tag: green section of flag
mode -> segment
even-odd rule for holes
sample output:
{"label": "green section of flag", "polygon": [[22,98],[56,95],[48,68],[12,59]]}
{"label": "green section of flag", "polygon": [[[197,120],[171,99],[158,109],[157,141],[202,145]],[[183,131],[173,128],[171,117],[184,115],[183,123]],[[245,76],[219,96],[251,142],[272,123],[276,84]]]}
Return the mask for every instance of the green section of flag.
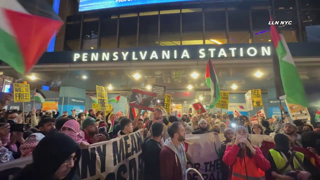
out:
{"label": "green section of flag", "polygon": [[117,103],[117,100],[115,99],[111,99],[107,102],[112,103]]}
{"label": "green section of flag", "polygon": [[21,58],[21,53],[18,47],[14,37],[0,28],[0,60],[4,61],[6,63],[10,66],[12,67],[18,72],[22,74],[24,73],[24,64],[22,56]]}

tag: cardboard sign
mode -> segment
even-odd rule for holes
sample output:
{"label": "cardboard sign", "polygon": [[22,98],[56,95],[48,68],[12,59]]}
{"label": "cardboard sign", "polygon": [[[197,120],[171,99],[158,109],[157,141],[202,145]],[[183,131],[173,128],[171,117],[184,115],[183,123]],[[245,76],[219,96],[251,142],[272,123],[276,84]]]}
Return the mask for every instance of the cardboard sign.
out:
{"label": "cardboard sign", "polygon": [[201,103],[196,103],[192,105],[196,111],[198,113],[196,114],[201,114],[206,112],[206,111],[202,105]]}
{"label": "cardboard sign", "polygon": [[250,89],[245,95],[245,98],[248,111],[254,110],[253,109],[252,98],[251,91]]}
{"label": "cardboard sign", "polygon": [[164,109],[166,110],[167,114],[171,114],[171,110],[172,96],[171,94],[165,94],[164,103]]}
{"label": "cardboard sign", "polygon": [[19,83],[15,83],[13,84],[14,90],[14,100],[15,104],[17,102],[30,102],[30,85],[28,84]]}
{"label": "cardboard sign", "polygon": [[224,91],[220,91],[220,99],[216,105],[216,107],[224,109],[228,109],[229,92]]}
{"label": "cardboard sign", "polygon": [[157,94],[147,91],[145,91],[137,89],[133,89],[132,92],[130,101],[129,106],[139,108],[146,110],[148,110],[152,111],[156,108]]}
{"label": "cardboard sign", "polygon": [[106,87],[100,86],[97,85],[96,88],[96,96],[98,100],[99,108],[100,111],[106,111],[108,108],[108,97],[107,92],[105,88]]}
{"label": "cardboard sign", "polygon": [[262,98],[262,94],[261,89],[255,89],[251,90],[252,101],[253,107],[263,107]]}
{"label": "cardboard sign", "polygon": [[42,110],[46,111],[49,110],[58,110],[58,102],[50,101],[48,102],[47,100],[46,102],[42,103]]}
{"label": "cardboard sign", "polygon": [[308,109],[300,105],[295,104],[291,104],[286,102],[289,112],[290,116],[292,119],[293,120],[310,120],[310,115]]}

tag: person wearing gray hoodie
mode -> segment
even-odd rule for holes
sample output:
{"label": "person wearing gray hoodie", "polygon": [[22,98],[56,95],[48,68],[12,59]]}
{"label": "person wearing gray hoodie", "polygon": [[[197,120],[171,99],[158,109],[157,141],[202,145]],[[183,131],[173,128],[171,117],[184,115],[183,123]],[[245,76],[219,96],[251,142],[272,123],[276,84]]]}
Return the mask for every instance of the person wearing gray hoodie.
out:
{"label": "person wearing gray hoodie", "polygon": [[185,177],[186,168],[187,164],[187,160],[184,146],[183,142],[185,139],[185,133],[186,135],[185,129],[181,123],[179,122],[173,122],[168,128],[168,133],[170,137],[166,140],[162,149],[160,153],[160,171],[161,179],[164,180],[183,180]]}

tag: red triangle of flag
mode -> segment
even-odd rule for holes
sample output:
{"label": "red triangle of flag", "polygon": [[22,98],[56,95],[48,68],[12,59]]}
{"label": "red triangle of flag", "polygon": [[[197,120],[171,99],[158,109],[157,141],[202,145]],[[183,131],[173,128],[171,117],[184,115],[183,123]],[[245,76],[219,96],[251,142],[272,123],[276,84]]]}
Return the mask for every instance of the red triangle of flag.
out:
{"label": "red triangle of flag", "polygon": [[8,18],[8,22],[10,23],[15,35],[18,47],[20,48],[21,54],[24,61],[25,67],[25,73],[27,73],[37,62],[43,53],[45,52],[50,41],[55,32],[57,32],[63,24],[63,22],[43,17],[13,11],[6,9],[5,11]]}

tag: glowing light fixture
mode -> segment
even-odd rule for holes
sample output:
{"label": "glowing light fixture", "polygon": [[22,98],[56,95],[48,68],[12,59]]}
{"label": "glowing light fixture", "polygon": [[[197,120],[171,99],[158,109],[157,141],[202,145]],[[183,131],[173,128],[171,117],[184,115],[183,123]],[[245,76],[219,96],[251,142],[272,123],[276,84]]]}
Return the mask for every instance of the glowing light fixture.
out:
{"label": "glowing light fixture", "polygon": [[136,73],[132,76],[137,80],[141,78],[141,75],[139,73]]}
{"label": "glowing light fixture", "polygon": [[193,79],[197,79],[199,76],[200,75],[196,72],[193,72],[191,75]]}
{"label": "glowing light fixture", "polygon": [[239,87],[235,84],[234,84],[230,87],[234,90],[235,90]]}
{"label": "glowing light fixture", "polygon": [[210,41],[215,43],[218,44],[223,44],[219,41],[214,39],[210,39]]}
{"label": "glowing light fixture", "polygon": [[254,75],[254,76],[258,78],[262,77],[263,73],[258,70]]}
{"label": "glowing light fixture", "polygon": [[89,47],[92,49],[94,49],[94,47]]}
{"label": "glowing light fixture", "polygon": [[157,103],[160,103],[160,100],[158,98]]}
{"label": "glowing light fixture", "polygon": [[86,80],[84,79],[87,79],[87,77],[88,76],[84,75],[83,74],[82,79]]}
{"label": "glowing light fixture", "polygon": [[38,78],[34,75],[32,75],[28,77],[32,80],[36,80]]}
{"label": "glowing light fixture", "polygon": [[203,97],[201,96],[199,98],[201,102],[203,99]]}
{"label": "glowing light fixture", "polygon": [[113,88],[114,87],[110,84],[108,87],[108,90],[112,90]]}
{"label": "glowing light fixture", "polygon": [[152,87],[149,85],[147,85],[146,88],[147,90],[151,90]]}
{"label": "glowing light fixture", "polygon": [[190,91],[191,89],[192,91],[193,87],[192,85],[188,85],[187,87]]}

